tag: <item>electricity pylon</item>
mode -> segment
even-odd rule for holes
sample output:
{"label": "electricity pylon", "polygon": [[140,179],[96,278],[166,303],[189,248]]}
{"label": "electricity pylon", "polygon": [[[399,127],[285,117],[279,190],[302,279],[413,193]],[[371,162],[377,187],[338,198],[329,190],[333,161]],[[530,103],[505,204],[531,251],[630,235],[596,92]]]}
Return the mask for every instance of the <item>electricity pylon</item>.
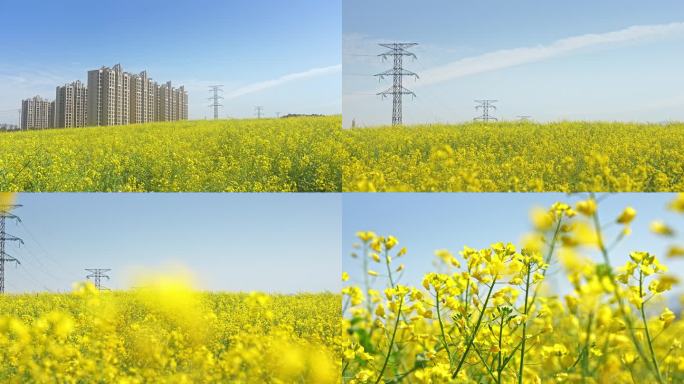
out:
{"label": "electricity pylon", "polygon": [[378,55],[384,60],[391,56],[393,60],[393,68],[384,72],[374,75],[379,77],[379,79],[383,79],[387,76],[392,76],[393,80],[392,86],[386,90],[377,94],[384,98],[391,94],[393,101],[392,125],[402,125],[402,95],[411,95],[415,97],[415,93],[403,86],[403,76],[409,76],[419,79],[417,74],[403,68],[403,57],[406,56],[416,59],[416,55],[406,49],[417,45],[417,43],[386,43],[378,45],[389,49],[389,51],[382,53]]}
{"label": "electricity pylon", "polygon": [[262,116],[263,110],[263,106],[255,106],[255,114],[257,117],[257,119],[260,119]]}
{"label": "electricity pylon", "polygon": [[211,85],[213,86],[209,86],[211,92],[213,92],[213,96],[207,99],[214,102],[208,106],[213,107],[214,115],[214,120],[218,119],[219,115],[218,108],[224,106],[220,103],[220,99],[223,99],[223,97],[219,95],[219,92],[223,92],[223,88],[222,90],[223,85]]}
{"label": "electricity pylon", "polygon": [[497,109],[495,105],[492,105],[499,100],[490,100],[484,99],[486,100],[474,100],[478,105],[474,108],[477,110],[482,109],[482,115],[474,118],[474,121],[479,121],[488,122],[491,120],[498,121],[497,118],[490,115],[490,110],[495,110]]}
{"label": "electricity pylon", "polygon": [[85,277],[90,280],[92,277],[94,284],[98,290],[110,290],[107,288],[102,286],[101,280],[105,277],[108,281],[111,278],[105,273],[111,271],[111,269],[92,268],[94,269],[84,269],[91,273]]}
{"label": "electricity pylon", "polygon": [[10,205],[0,205],[0,294],[4,293],[5,289],[5,263],[8,262],[8,263],[12,262],[20,264],[19,260],[13,257],[6,252],[6,242],[18,242],[19,244],[23,244],[23,240],[15,236],[6,233],[6,225],[7,219],[14,220],[18,223],[21,222],[19,217],[11,213],[12,210],[21,207],[21,205],[8,204]]}

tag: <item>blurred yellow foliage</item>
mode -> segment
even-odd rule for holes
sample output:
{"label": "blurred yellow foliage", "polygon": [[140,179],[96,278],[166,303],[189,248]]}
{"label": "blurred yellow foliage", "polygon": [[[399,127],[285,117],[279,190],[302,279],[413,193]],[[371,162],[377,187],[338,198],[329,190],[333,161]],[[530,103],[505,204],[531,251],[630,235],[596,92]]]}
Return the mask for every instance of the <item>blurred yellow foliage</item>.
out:
{"label": "blurred yellow foliage", "polygon": [[90,284],[77,284],[72,294],[7,294],[0,297],[0,380],[4,383],[82,383],[86,382],[119,383],[339,383],[341,365],[340,295],[330,294],[268,295],[262,293],[242,294],[193,292],[184,282],[157,276],[143,286],[132,291],[99,292]]}

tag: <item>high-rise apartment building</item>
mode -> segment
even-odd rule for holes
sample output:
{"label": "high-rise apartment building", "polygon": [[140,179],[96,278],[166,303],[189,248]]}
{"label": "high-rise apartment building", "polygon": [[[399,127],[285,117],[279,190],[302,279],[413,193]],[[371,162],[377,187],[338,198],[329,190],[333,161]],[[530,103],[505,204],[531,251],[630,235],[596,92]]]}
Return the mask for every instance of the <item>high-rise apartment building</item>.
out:
{"label": "high-rise apartment building", "polygon": [[188,120],[188,97],[186,92],[184,86],[181,86],[178,90],[178,100],[177,104],[178,112],[177,111],[178,120]]}
{"label": "high-rise apartment building", "polygon": [[32,98],[23,100],[22,100],[21,123],[21,129],[42,129],[54,127],[54,103],[43,99],[39,95]]}
{"label": "high-rise apartment building", "polygon": [[143,123],[155,121],[174,121],[188,118],[188,96],[183,86],[178,89],[172,87],[171,81],[160,86],[149,77],[146,71],[136,74],[130,74],[122,70],[121,66],[117,64],[112,68],[104,67],[88,72],[88,103],[87,116],[89,125],[119,125],[133,123]]}
{"label": "high-rise apartment building", "polygon": [[99,69],[88,71],[88,87],[87,91],[88,101],[88,108],[87,113],[88,125],[122,125],[129,124],[130,106],[130,85],[131,75],[123,71],[120,64],[116,64],[113,68],[103,67]]}
{"label": "high-rise apartment building", "polygon": [[187,120],[188,116],[188,97],[184,87],[177,88],[173,88],[170,81],[158,87],[157,95],[158,111],[157,121],[166,121]]}
{"label": "high-rise apartment building", "polygon": [[55,110],[55,127],[65,128],[72,127],[82,127],[86,126],[88,122],[87,117],[87,89],[85,85],[79,81],[74,82],[56,88]]}
{"label": "high-rise apartment building", "polygon": [[144,71],[137,75],[131,75],[130,108],[130,123],[143,123],[156,121],[157,111],[157,83],[147,76],[147,72]]}

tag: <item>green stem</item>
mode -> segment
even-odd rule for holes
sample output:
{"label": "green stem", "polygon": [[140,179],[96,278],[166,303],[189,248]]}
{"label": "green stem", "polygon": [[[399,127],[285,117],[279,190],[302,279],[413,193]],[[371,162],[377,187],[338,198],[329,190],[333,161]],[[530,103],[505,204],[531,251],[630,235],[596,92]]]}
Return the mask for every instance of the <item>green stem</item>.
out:
{"label": "green stem", "polygon": [[452,378],[456,378],[474,342],[475,337],[482,322],[487,305],[496,282],[497,278],[495,277],[492,282],[490,286],[484,303],[481,311],[479,315],[478,320],[475,327],[471,333],[464,353],[462,356],[456,369],[452,375]]}
{"label": "green stem", "polygon": [[383,376],[385,370],[387,366],[389,359],[393,346],[397,330],[404,298],[402,295],[399,305],[396,318],[394,329],[392,335],[387,353],[381,370],[375,384],[379,383]]}
{"label": "green stem", "polygon": [[369,292],[370,288],[370,284],[368,274],[368,247],[366,242],[364,242],[362,256],[363,260],[364,276],[364,282],[366,298],[366,304],[369,316],[372,313],[372,304],[370,298]]}
{"label": "green stem", "polygon": [[[657,379],[659,383],[663,383],[663,381],[653,347],[649,329],[648,324],[645,313],[643,300],[640,306],[640,311],[643,324],[645,330],[646,338],[651,356],[652,363],[655,370]],[[643,297],[643,271],[640,270],[639,284],[639,288],[640,298]]]}
{"label": "green stem", "polygon": [[446,338],[442,320],[441,317],[439,291],[440,290],[436,289],[436,309],[438,320],[440,326],[441,334],[443,340],[443,344],[448,356],[450,364],[450,366],[452,362],[451,355]]}
{"label": "green stem", "polygon": [[[553,236],[546,255],[544,259],[544,264],[549,264],[555,250],[555,246],[558,240],[558,236],[560,232],[560,228],[562,223],[562,218],[559,218],[555,228]],[[529,305],[532,306],[536,300],[537,296],[538,296],[540,284],[536,286],[532,299]],[[547,272],[548,268],[542,269],[542,276],[545,277]]]}
{"label": "green stem", "polygon": [[384,255],[385,257],[385,263],[387,268],[388,276],[392,289],[395,286],[389,261],[388,256],[388,250],[385,249]]}
{"label": "green stem", "polygon": [[590,338],[591,328],[593,320],[593,310],[589,316],[586,331],[587,334],[585,339],[584,354],[582,358],[582,382],[586,382],[586,377],[588,373],[589,369],[588,364],[589,366],[589,354],[590,348],[589,344],[590,342]]}
{"label": "green stem", "polygon": [[524,314],[525,318],[523,322],[522,338],[521,342],[520,359],[519,369],[518,376],[518,383],[522,384],[523,380],[524,357],[525,353],[526,335],[527,328],[526,326],[527,322],[528,308],[528,295],[530,288],[530,282],[531,268],[529,262],[527,266],[528,269],[526,279],[526,285],[524,303]]}
{"label": "green stem", "polygon": [[497,378],[497,383],[501,384],[501,375],[503,370],[502,351],[502,341],[503,335],[504,319],[503,315],[501,315],[500,320],[500,325],[498,341],[498,349],[499,347],[498,355]]}
{"label": "green stem", "polygon": [[[626,323],[629,334],[636,349],[640,357],[643,361],[647,361],[648,359],[644,352],[642,347],[634,331],[634,325],[632,319],[628,314],[625,308],[624,300],[621,294],[610,263],[608,252],[604,244],[598,213],[596,210],[592,216],[595,230],[597,237],[597,244],[602,255],[605,265],[607,266],[609,277],[614,288],[614,293],[621,313]],[[590,195],[592,199],[596,200],[595,196],[592,192]],[[655,372],[651,372],[658,378],[659,374]],[[650,371],[652,370],[652,366],[648,365]]]}

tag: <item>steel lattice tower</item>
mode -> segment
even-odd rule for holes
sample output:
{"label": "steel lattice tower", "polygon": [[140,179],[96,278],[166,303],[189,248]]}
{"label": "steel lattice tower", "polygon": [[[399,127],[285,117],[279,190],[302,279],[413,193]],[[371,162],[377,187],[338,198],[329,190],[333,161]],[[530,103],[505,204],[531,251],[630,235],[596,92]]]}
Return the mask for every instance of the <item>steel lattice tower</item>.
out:
{"label": "steel lattice tower", "polygon": [[478,105],[474,108],[477,110],[482,109],[482,115],[474,118],[474,121],[479,121],[488,122],[491,120],[498,121],[497,117],[490,116],[490,110],[495,110],[497,109],[495,105],[492,105],[499,100],[474,100]]}
{"label": "steel lattice tower", "polygon": [[101,281],[103,278],[110,279],[110,277],[105,273],[111,271],[111,269],[105,269],[95,268],[93,269],[84,269],[91,273],[86,276],[87,280],[92,278],[95,285],[98,290],[110,290],[107,288],[102,286]]}
{"label": "steel lattice tower", "polygon": [[261,119],[263,112],[263,106],[255,106],[255,114],[257,117],[257,119]]}
{"label": "steel lattice tower", "polygon": [[208,106],[213,108],[214,118],[215,120],[219,118],[219,107],[223,107],[224,106],[220,103],[220,99],[223,99],[223,97],[219,95],[219,92],[223,92],[223,88],[222,90],[223,85],[211,85],[213,86],[209,86],[211,92],[213,92],[213,96],[207,99],[214,102]]}
{"label": "steel lattice tower", "polygon": [[13,209],[21,207],[21,205],[0,205],[0,294],[5,292],[5,262],[12,262],[20,264],[19,260],[13,257],[6,252],[6,242],[17,242],[23,245],[23,240],[10,234],[6,233],[6,225],[7,219],[15,220],[17,222],[21,222],[19,217],[11,213]]}
{"label": "steel lattice tower", "polygon": [[406,94],[415,97],[415,93],[402,86],[402,80],[404,76],[410,76],[418,78],[417,74],[403,68],[403,57],[406,56],[416,59],[416,55],[408,51],[407,49],[417,45],[417,43],[387,43],[379,45],[390,50],[378,55],[384,60],[391,56],[393,60],[393,69],[374,75],[379,77],[379,79],[383,79],[387,76],[392,76],[393,80],[393,86],[382,92],[378,93],[382,98],[392,95],[393,102],[392,125],[402,125],[402,96]]}

